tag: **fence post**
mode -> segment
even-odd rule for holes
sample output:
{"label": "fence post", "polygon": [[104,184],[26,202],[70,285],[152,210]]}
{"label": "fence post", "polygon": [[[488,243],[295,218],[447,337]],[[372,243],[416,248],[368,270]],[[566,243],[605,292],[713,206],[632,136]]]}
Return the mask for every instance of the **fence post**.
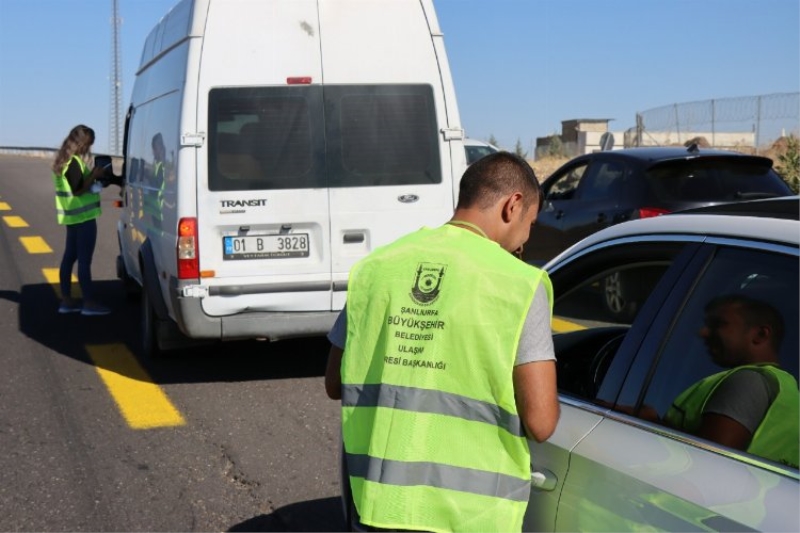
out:
{"label": "fence post", "polygon": [[760,138],[760,132],[761,110],[761,96],[757,96],[757,115],[756,120],[755,143],[755,154],[757,155],[759,154]]}
{"label": "fence post", "polygon": [[711,135],[712,133],[711,145],[716,148],[715,135],[715,100],[711,98],[711,130],[712,128]]}
{"label": "fence post", "polygon": [[681,145],[680,131],[679,120],[678,103],[674,104],[675,115],[675,119],[677,136],[677,143]]}

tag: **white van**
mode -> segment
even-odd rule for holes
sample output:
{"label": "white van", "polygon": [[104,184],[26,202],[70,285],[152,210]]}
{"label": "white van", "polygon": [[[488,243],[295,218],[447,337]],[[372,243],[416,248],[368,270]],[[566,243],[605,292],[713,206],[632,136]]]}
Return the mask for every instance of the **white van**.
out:
{"label": "white van", "polygon": [[466,166],[463,136],[450,71],[432,0],[182,0],[164,17],[146,39],[125,126],[123,208],[118,227],[120,250],[117,273],[133,293],[141,288],[144,353],[150,356],[197,340],[277,339],[327,333],[345,300],[348,273],[353,263],[376,247],[421,227],[445,223],[454,209],[460,178]]}

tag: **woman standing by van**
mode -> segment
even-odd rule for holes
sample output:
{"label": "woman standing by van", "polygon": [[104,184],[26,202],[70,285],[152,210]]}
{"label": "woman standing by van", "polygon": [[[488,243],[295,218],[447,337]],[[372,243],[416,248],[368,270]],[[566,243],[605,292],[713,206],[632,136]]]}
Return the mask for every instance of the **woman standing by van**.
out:
{"label": "woman standing by van", "polygon": [[[58,312],[63,314],[79,312],[83,315],[89,316],[110,314],[110,309],[98,304],[94,299],[91,275],[91,263],[97,236],[97,227],[96,220],[101,214],[100,196],[101,184],[95,180],[103,176],[104,169],[97,167],[89,171],[90,150],[95,140],[95,132],[85,125],[78,125],[73,128],[59,149],[52,166],[56,195],[57,222],[66,227],[66,244],[60,267],[59,277],[62,300]],[[82,306],[71,296],[71,279],[73,266],[77,260],[78,266],[78,280],[83,296]]]}

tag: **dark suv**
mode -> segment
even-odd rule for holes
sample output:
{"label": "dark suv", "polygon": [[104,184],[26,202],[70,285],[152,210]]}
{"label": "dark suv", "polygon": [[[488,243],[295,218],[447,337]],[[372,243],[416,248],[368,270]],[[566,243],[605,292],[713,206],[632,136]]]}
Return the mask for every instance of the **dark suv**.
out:
{"label": "dark suv", "polygon": [[688,148],[680,147],[635,148],[598,152],[577,157],[562,166],[543,182],[544,204],[523,253],[524,260],[536,264],[543,264],[579,240],[606,227],[628,220],[651,217],[682,210],[744,200],[793,195],[787,183],[772,169],[772,159],[727,151],[700,149],[693,145]]}

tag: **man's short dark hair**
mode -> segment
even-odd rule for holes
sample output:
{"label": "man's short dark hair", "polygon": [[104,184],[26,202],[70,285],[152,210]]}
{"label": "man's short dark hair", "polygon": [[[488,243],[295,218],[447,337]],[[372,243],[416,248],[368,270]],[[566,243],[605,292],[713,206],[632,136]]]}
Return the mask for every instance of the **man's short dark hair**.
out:
{"label": "man's short dark hair", "polygon": [[768,326],[772,332],[770,339],[776,354],[779,350],[785,334],[784,320],[780,312],[772,305],[764,301],[742,294],[733,293],[718,296],[709,301],[705,307],[706,314],[727,305],[733,305],[737,306],[746,325],[751,327]]}
{"label": "man's short dark hair", "polygon": [[527,211],[535,202],[541,210],[543,198],[539,182],[531,166],[522,158],[512,153],[505,151],[499,151],[483,157],[468,167],[461,179],[459,191],[458,208],[488,208],[503,197],[518,191],[523,194],[523,205]]}

